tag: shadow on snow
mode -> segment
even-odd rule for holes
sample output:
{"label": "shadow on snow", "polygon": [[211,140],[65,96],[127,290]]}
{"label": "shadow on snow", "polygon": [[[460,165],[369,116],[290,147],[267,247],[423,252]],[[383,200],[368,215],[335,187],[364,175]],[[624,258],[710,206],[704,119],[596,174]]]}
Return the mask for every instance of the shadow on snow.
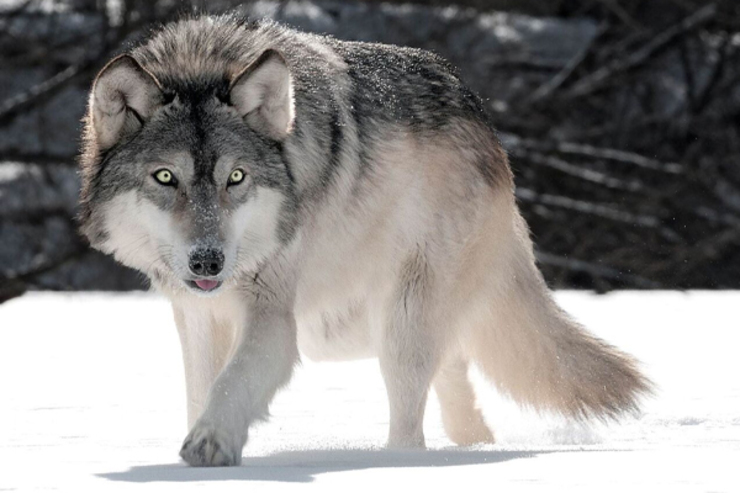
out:
{"label": "shadow on snow", "polygon": [[114,481],[141,483],[156,482],[225,481],[239,480],[256,481],[311,482],[315,476],[326,473],[379,468],[401,468],[457,466],[496,463],[517,459],[532,458],[539,454],[548,452],[476,451],[445,450],[427,451],[349,450],[306,450],[279,453],[265,457],[244,457],[240,467],[200,468],[190,467],[182,463],[174,464],[135,466],[124,472],[101,473],[97,476]]}

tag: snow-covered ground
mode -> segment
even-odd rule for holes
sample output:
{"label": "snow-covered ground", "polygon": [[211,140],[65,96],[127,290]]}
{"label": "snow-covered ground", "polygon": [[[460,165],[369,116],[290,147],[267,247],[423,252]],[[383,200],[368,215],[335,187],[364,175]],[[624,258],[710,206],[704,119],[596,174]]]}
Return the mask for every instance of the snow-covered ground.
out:
{"label": "snow-covered ground", "polygon": [[636,356],[660,389],[656,397],[646,402],[641,417],[625,419],[621,424],[582,426],[521,411],[477,378],[484,411],[498,438],[496,445],[465,449],[453,447],[442,431],[436,400],[432,394],[424,427],[430,452],[387,452],[380,448],[387,434],[387,403],[376,361],[319,364],[305,361],[288,389],[280,393],[272,407],[273,420],[254,429],[240,468],[197,469],[184,466],[176,455],[185,434],[184,384],[177,336],[167,302],[151,294],[32,294],[0,305],[0,491],[60,490],[65,491],[189,491],[193,489],[259,491],[319,488],[323,491],[361,491],[398,486],[435,491],[466,489],[505,492],[533,491],[606,492],[611,491],[740,492],[740,293],[621,293],[604,296],[566,292],[557,294],[562,305],[597,334]]}

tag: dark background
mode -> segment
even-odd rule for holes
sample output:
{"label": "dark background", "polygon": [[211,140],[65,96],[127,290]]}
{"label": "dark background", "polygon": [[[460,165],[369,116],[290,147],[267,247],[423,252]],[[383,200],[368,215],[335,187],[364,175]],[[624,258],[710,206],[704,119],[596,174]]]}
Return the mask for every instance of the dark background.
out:
{"label": "dark background", "polygon": [[95,74],[108,59],[145,34],[150,27],[193,11],[221,12],[235,7],[256,17],[269,16],[305,30],[332,34],[343,39],[386,42],[435,50],[459,67],[465,81],[485,98],[512,161],[517,180],[517,195],[537,245],[539,263],[551,287],[605,290],[620,289],[720,289],[740,287],[740,132],[740,2],[710,2],[698,0],[478,0],[398,2],[196,2],[125,0],[106,9],[105,2],[84,0],[0,2],[0,302],[30,289],[75,290],[145,288],[143,277],[88,249],[76,232],[74,217],[78,185],[75,162],[86,95]]}

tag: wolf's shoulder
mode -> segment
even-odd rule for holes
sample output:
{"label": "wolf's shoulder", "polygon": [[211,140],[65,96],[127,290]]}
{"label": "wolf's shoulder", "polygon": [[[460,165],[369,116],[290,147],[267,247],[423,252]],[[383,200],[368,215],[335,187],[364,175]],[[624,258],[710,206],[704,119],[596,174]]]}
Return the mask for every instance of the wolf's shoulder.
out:
{"label": "wolf's shoulder", "polygon": [[440,55],[434,52],[418,48],[372,42],[342,41],[327,36],[325,42],[334,49],[337,53],[341,54],[348,63],[355,66],[359,69],[391,72],[398,71],[414,71],[426,67],[448,72],[457,75],[457,69]]}

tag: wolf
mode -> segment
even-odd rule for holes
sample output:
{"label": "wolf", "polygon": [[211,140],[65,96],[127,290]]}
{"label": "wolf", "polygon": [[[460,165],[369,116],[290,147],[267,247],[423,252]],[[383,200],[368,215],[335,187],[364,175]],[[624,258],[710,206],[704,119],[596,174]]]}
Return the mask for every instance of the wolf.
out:
{"label": "wolf", "polygon": [[482,102],[443,58],[423,50],[347,41],[300,32],[269,21],[248,21],[232,15],[201,16],[166,24],[134,48],[110,61],[95,79],[90,94],[81,155],[80,228],[93,247],[140,271],[171,301],[184,356],[189,430],[179,455],[193,466],[230,466],[240,464],[250,425],[267,417],[271,398],[288,382],[301,354],[319,361],[377,357],[387,391],[390,418],[387,446],[401,448],[424,448],[422,424],[429,388],[438,394],[445,432],[455,444],[466,445],[495,440],[477,406],[467,369],[475,364],[496,387],[521,405],[578,419],[613,418],[635,410],[650,386],[632,358],[591,335],[556,305],[535,263],[529,231],[518,210],[510,166]]}

